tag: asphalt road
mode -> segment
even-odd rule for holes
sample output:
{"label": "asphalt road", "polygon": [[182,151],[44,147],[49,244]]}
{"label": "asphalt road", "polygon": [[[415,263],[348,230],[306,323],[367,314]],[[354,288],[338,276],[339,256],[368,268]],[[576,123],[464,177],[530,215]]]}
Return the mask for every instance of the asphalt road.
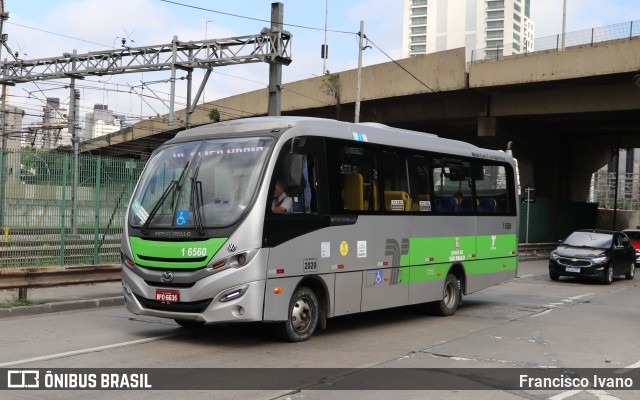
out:
{"label": "asphalt road", "polygon": [[[552,283],[547,276],[546,261],[520,262],[519,276],[514,280],[465,297],[464,304],[454,316],[445,318],[429,315],[420,307],[407,307],[330,319],[326,330],[317,332],[310,341],[296,344],[278,342],[267,325],[260,324],[224,325],[207,325],[198,330],[184,330],[172,321],[131,315],[122,307],[117,307],[0,319],[0,368],[18,369],[51,368],[288,368],[292,371],[304,368],[472,368],[598,368],[636,368],[640,368],[640,347],[637,342],[640,329],[640,281],[617,278],[611,286],[567,278]],[[360,390],[284,390],[162,391],[156,390],[111,392],[22,390],[0,392],[0,398],[17,399],[82,399],[90,397],[102,398],[161,399],[175,398],[254,399],[493,399],[613,400],[640,398],[640,390],[528,390],[520,389],[475,391],[467,390],[422,391],[408,390],[368,390],[366,382]],[[640,382],[634,382],[634,388],[640,388]]]}

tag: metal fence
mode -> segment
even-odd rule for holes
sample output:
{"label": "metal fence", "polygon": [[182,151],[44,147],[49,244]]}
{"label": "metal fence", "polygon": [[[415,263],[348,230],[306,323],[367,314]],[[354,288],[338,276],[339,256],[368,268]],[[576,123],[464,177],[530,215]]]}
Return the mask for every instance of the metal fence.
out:
{"label": "metal fence", "polygon": [[[600,208],[613,209],[614,207],[616,195],[616,173],[599,171],[592,175],[590,193],[590,201],[598,203]],[[623,210],[640,210],[640,174],[636,173],[619,173],[617,180],[617,208]]]}
{"label": "metal fence", "polygon": [[[565,33],[564,38],[564,48],[585,45],[614,40],[627,39],[640,36],[640,20],[599,27]],[[471,63],[487,60],[498,59],[511,55],[527,53],[526,48],[518,43],[506,43],[500,46],[471,50]],[[534,52],[551,51],[560,51],[563,47],[563,35],[559,34],[550,36],[535,38],[534,43]]]}
{"label": "metal fence", "polygon": [[[4,198],[0,200],[0,226],[2,230],[0,245],[0,269],[7,269],[83,265],[113,263],[119,261],[119,249],[126,208],[136,182],[144,165],[140,160],[83,155],[77,155],[77,169],[74,153],[37,150],[0,151],[0,160],[2,164],[0,184],[4,184]],[[73,174],[77,170],[77,178]]]}

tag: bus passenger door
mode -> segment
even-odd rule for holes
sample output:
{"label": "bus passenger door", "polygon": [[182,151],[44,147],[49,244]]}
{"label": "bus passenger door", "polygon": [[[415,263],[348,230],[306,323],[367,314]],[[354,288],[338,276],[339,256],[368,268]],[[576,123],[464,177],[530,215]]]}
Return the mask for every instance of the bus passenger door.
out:
{"label": "bus passenger door", "polygon": [[407,305],[409,296],[409,237],[411,218],[410,214],[412,205],[408,183],[406,159],[403,153],[389,149],[381,149],[376,153],[378,181],[377,185],[380,189],[380,215],[362,216],[362,231],[369,235],[375,235],[372,243],[376,243],[375,253],[371,248],[368,262],[370,266],[363,272],[362,293],[362,311]]}

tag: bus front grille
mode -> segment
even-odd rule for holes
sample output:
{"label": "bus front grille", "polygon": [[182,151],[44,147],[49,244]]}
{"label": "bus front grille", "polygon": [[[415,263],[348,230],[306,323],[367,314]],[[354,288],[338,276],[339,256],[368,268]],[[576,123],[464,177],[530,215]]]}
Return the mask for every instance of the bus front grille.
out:
{"label": "bus front grille", "polygon": [[135,296],[142,306],[148,309],[160,311],[180,312],[187,313],[201,313],[205,311],[213,299],[208,299],[192,302],[164,303],[142,297],[136,294]]}

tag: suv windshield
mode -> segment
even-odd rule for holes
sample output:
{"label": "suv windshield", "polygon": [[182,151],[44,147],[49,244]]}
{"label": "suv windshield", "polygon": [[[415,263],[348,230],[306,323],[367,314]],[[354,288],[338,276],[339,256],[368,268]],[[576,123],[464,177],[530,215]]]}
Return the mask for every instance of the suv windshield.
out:
{"label": "suv windshield", "polygon": [[194,228],[199,230],[205,227],[220,227],[229,225],[237,221],[242,215],[252,199],[258,184],[258,180],[273,140],[267,136],[259,138],[240,138],[220,139],[183,143],[167,146],[154,155],[145,169],[133,199],[129,220],[131,225],[144,228]]}
{"label": "suv windshield", "polygon": [[575,232],[568,236],[563,243],[565,245],[577,247],[585,247],[601,249],[609,249],[612,244],[612,234],[603,233],[587,232]]}

